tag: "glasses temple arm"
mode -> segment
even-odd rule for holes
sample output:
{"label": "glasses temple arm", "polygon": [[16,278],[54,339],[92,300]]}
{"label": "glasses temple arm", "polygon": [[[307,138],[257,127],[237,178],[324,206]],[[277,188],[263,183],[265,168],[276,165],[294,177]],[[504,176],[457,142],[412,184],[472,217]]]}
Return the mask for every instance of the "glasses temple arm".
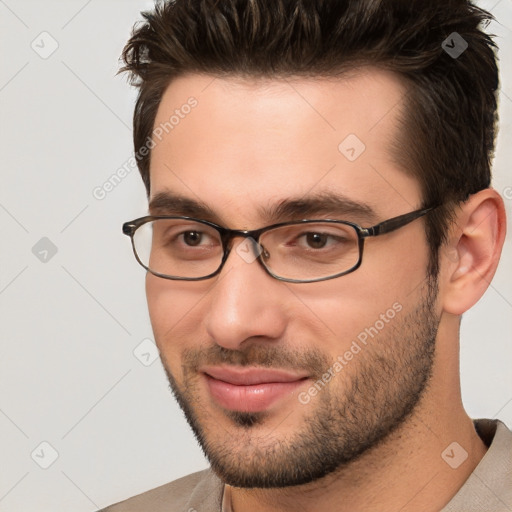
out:
{"label": "glasses temple arm", "polygon": [[393,231],[404,226],[409,223],[423,216],[429,212],[438,207],[436,206],[430,207],[414,211],[382,222],[372,227],[366,229],[367,236],[376,236],[388,233]]}

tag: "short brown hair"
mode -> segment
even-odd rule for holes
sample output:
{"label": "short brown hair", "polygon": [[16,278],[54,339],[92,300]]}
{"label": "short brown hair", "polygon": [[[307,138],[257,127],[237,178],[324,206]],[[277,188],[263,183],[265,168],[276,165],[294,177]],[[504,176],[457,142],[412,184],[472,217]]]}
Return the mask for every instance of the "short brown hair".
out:
{"label": "short brown hair", "polygon": [[[163,93],[174,78],[189,72],[205,73],[217,76],[234,76],[271,78],[298,77],[332,77],[352,68],[371,65],[397,73],[406,86],[405,106],[401,121],[400,139],[391,150],[399,166],[420,180],[424,205],[444,205],[428,215],[426,224],[428,242],[434,257],[443,241],[454,205],[465,201],[469,195],[490,186],[490,167],[494,148],[498,78],[494,42],[480,27],[493,19],[489,13],[464,0],[157,0],[154,11],[141,13],[146,21],[136,26],[122,53],[123,66],[119,72],[129,72],[131,83],[140,89],[134,113],[134,143],[136,156],[152,133],[156,115]],[[148,192],[150,184],[149,171],[151,154],[137,159],[140,172]],[[443,40],[454,46],[453,32],[458,42],[467,45],[467,49],[456,58],[443,49]],[[437,273],[437,256],[431,260],[431,273]]]}

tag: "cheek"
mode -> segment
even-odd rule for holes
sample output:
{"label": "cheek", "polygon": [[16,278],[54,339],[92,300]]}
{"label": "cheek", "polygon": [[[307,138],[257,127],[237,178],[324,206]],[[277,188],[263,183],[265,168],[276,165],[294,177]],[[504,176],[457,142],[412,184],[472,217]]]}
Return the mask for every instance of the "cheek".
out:
{"label": "cheek", "polygon": [[173,299],[169,289],[165,284],[164,280],[156,277],[149,273],[146,274],[146,294],[150,319],[157,343],[160,349],[161,334],[172,326],[172,322],[171,315],[166,314],[167,311],[173,311],[172,305]]}
{"label": "cheek", "polygon": [[[317,325],[318,333],[323,330],[322,349],[330,352],[334,358],[362,333],[376,325],[379,332],[381,327],[395,324],[394,319],[402,316],[407,309],[419,299],[425,281],[428,262],[428,252],[423,236],[411,236],[407,241],[408,250],[404,251],[400,239],[375,240],[376,244],[366,244],[362,266],[353,273],[332,280],[318,283],[310,288],[297,286],[294,293],[306,307],[302,312],[297,310],[294,316],[296,320],[298,330],[306,331],[313,325]],[[316,324],[311,323],[314,316]]]}
{"label": "cheek", "polygon": [[163,279],[148,273],[146,279],[146,293],[150,318],[156,343],[159,349],[171,365],[177,359],[174,355],[182,352],[185,347],[189,347],[191,339],[201,340],[198,329],[201,324],[201,305],[204,294],[198,288],[205,285],[198,283],[182,283]]}
{"label": "cheek", "polygon": [[361,286],[365,293],[373,300],[379,300],[382,295],[399,300],[405,300],[426,280],[429,260],[429,249],[425,237],[424,229],[419,223],[409,225],[392,233],[368,240],[364,251],[363,264],[358,271],[362,272]]}

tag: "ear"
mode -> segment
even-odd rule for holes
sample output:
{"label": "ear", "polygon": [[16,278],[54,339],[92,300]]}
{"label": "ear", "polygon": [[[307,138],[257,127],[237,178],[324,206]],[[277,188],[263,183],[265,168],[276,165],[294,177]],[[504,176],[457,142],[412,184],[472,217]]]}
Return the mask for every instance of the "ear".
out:
{"label": "ear", "polygon": [[460,315],[472,307],[482,296],[490,284],[498,265],[505,237],[506,227],[506,216],[502,197],[493,189],[485,189],[473,195],[465,202],[457,213],[451,229],[448,241],[441,249],[439,254],[443,285],[443,311],[456,315]]}

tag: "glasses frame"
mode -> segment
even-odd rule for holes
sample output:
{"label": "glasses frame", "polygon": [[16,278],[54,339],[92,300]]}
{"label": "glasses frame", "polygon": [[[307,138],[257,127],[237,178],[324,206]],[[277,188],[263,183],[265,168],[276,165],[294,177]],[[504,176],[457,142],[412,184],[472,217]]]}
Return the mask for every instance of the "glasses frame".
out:
{"label": "glasses frame", "polygon": [[[307,219],[274,224],[255,230],[234,230],[221,226],[209,221],[186,216],[146,216],[124,223],[122,227],[123,233],[130,237],[133,251],[136,259],[140,265],[153,275],[164,279],[186,281],[200,281],[214,277],[220,273],[232,249],[230,242],[237,237],[250,238],[259,244],[259,240],[262,234],[268,231],[285,226],[324,222],[325,223],[340,224],[351,226],[357,232],[359,253],[357,263],[349,269],[334,275],[320,278],[304,280],[285,278],[274,274],[264,263],[262,257],[263,252],[258,255],[256,259],[268,275],[278,280],[293,283],[303,283],[318,282],[337,278],[355,271],[361,266],[365,239],[390,233],[404,226],[425,215],[440,205],[420,209],[388,219],[370,227],[363,227],[355,223],[348,221],[329,219]],[[196,278],[171,276],[153,271],[140,260],[135,247],[134,236],[137,229],[146,223],[160,219],[182,219],[195,222],[209,226],[215,229],[220,235],[223,247],[223,257],[217,270],[205,276]]]}

